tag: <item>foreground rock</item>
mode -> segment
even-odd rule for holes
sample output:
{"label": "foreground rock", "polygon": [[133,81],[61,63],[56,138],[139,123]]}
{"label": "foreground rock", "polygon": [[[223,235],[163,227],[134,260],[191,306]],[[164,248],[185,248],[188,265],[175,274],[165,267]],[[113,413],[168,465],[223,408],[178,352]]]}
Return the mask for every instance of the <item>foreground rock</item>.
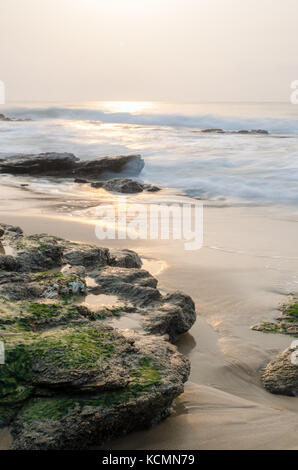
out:
{"label": "foreground rock", "polygon": [[135,155],[108,157],[87,161],[82,161],[70,153],[46,153],[27,155],[18,155],[5,159],[0,160],[0,173],[8,173],[16,175],[49,176],[68,177],[89,177],[95,179],[103,175],[124,172],[129,175],[138,175],[144,167],[144,162],[139,155]]}
{"label": "foreground rock", "polygon": [[151,192],[156,192],[161,189],[156,186],[148,184],[143,184],[128,178],[114,178],[106,181],[94,182],[90,184],[94,188],[102,188],[108,191],[123,193],[138,193],[144,190]]}
{"label": "foreground rock", "polygon": [[[270,392],[276,394],[281,394],[291,396],[298,396],[298,365],[293,362],[293,354],[295,350],[289,348],[279,355],[268,364],[262,376],[262,381],[266,389]],[[264,321],[252,327],[253,330],[265,333],[279,333],[293,336],[294,337],[298,337],[298,303],[296,297],[291,297],[287,303],[283,304],[279,307],[280,315],[273,322]]]}
{"label": "foreground rock", "polygon": [[298,355],[295,354],[295,349],[288,348],[268,364],[262,376],[262,381],[266,389],[270,392],[275,394],[279,394],[298,397]]}
{"label": "foreground rock", "polygon": [[[46,235],[25,236],[20,228],[1,224],[4,253],[1,257],[0,274],[0,330],[5,342],[6,362],[0,369],[0,427],[10,426],[14,449],[79,449],[101,444],[107,440],[155,424],[169,414],[173,399],[183,392],[183,384],[189,376],[189,363],[167,339],[173,341],[192,326],[195,320],[195,306],[190,297],[182,293],[163,295],[157,288],[157,280],[142,268],[139,256],[130,250],[110,250],[89,245],[69,242],[60,238]],[[112,317],[127,316],[132,314],[139,318],[142,326],[138,331],[118,330],[111,326]],[[119,300],[116,305],[102,303],[101,296]],[[87,304],[90,294],[93,299],[92,305]]]}

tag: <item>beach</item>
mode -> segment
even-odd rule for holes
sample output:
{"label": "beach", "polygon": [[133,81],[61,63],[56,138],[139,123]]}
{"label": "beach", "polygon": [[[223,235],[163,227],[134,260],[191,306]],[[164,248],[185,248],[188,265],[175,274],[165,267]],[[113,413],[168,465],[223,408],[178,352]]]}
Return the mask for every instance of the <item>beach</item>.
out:
{"label": "beach", "polygon": [[[178,350],[191,359],[191,375],[184,394],[176,400],[172,416],[152,429],[135,433],[104,445],[106,449],[297,449],[297,398],[269,394],[261,385],[260,377],[262,368],[278,353],[291,345],[291,337],[252,331],[251,326],[261,321],[274,319],[279,303],[284,302],[289,294],[297,295],[297,270],[298,250],[296,240],[298,219],[288,207],[253,206],[244,204],[239,206],[204,204],[204,245],[201,250],[186,252],[181,241],[145,240],[98,240],[95,235],[94,205],[112,197],[104,191],[96,192],[80,188],[71,183],[64,197],[60,189],[51,193],[41,188],[20,187],[20,180],[1,185],[0,219],[2,223],[20,225],[27,234],[48,233],[75,241],[93,243],[99,246],[127,248],[137,251],[159,282],[160,289],[167,291],[179,289],[190,295],[196,303],[198,318],[192,329],[177,341]],[[169,189],[154,196],[150,195],[150,201],[177,198],[177,192]],[[142,194],[131,198],[144,202],[148,196]],[[8,441],[7,436],[1,440],[4,448]]]}

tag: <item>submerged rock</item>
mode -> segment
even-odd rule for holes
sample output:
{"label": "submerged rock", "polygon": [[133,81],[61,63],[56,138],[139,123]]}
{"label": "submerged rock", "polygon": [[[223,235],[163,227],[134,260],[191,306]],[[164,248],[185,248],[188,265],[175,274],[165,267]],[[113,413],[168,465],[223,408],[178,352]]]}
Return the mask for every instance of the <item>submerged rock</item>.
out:
{"label": "submerged rock", "polygon": [[268,364],[262,376],[262,381],[265,388],[272,393],[298,397],[298,365],[297,354],[294,358],[293,353],[295,354],[295,349],[288,348]]}
{"label": "submerged rock", "polygon": [[60,153],[52,152],[46,153],[26,155],[22,154],[0,160],[0,173],[8,173],[16,175],[23,174],[37,176],[78,177],[76,178],[85,177],[97,178],[104,174],[125,172],[131,175],[136,175],[140,173],[145,163],[139,155],[135,155],[108,157],[101,158],[88,161],[82,161],[70,153]]}
{"label": "submerged rock", "polygon": [[[189,376],[189,363],[166,338],[173,341],[192,326],[196,317],[194,304],[190,297],[182,293],[162,295],[157,288],[157,280],[141,268],[141,258],[131,250],[111,250],[90,245],[70,242],[43,234],[26,237],[20,228],[1,224],[3,231],[3,241],[15,254],[10,256],[3,255],[0,264],[0,330],[5,339],[6,363],[0,367],[0,427],[10,425],[14,449],[79,449],[101,444],[109,439],[155,424],[169,415],[173,399],[183,392],[183,384]],[[106,323],[113,315],[130,314],[139,315],[143,331],[116,330]],[[114,306],[96,305],[92,309],[81,302],[89,293],[96,297],[96,293],[119,297],[122,303]],[[88,287],[85,276],[92,277],[92,287]],[[40,271],[47,261],[52,269]]]}

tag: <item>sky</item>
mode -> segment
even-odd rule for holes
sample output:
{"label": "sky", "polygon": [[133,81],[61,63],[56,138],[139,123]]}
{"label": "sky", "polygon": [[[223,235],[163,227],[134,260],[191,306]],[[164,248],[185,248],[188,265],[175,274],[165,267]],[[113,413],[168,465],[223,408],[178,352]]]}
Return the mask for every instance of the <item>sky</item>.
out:
{"label": "sky", "polygon": [[182,102],[189,103],[216,101],[289,101],[291,82],[298,78],[298,0],[0,0],[0,80],[5,83],[7,101],[76,101],[129,100]]}

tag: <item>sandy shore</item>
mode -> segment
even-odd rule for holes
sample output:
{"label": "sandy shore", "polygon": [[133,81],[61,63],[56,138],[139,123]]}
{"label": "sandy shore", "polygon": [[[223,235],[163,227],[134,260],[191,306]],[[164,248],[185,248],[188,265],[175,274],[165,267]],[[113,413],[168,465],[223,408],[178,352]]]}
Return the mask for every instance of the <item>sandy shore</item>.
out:
{"label": "sandy shore", "polygon": [[[28,233],[46,232],[73,240],[90,242],[103,246],[118,246],[134,249],[142,256],[157,261],[150,265],[162,288],[169,290],[181,289],[194,298],[200,316],[192,331],[179,339],[179,349],[190,357],[192,364],[191,378],[184,394],[177,402],[172,416],[156,428],[130,435],[106,445],[110,449],[298,449],[298,399],[271,395],[261,387],[259,378],[261,368],[278,352],[290,345],[292,338],[280,335],[264,334],[249,330],[251,325],[274,317],[276,308],[289,293],[298,294],[298,248],[297,243],[298,219],[288,211],[271,207],[204,207],[204,246],[201,250],[186,252],[181,241],[118,241],[100,242],[95,235],[92,207],[106,195],[100,192],[92,192],[70,189],[66,194],[33,190],[1,185],[0,190],[0,222],[20,225]],[[1,446],[5,445],[3,434],[0,438]]]}

